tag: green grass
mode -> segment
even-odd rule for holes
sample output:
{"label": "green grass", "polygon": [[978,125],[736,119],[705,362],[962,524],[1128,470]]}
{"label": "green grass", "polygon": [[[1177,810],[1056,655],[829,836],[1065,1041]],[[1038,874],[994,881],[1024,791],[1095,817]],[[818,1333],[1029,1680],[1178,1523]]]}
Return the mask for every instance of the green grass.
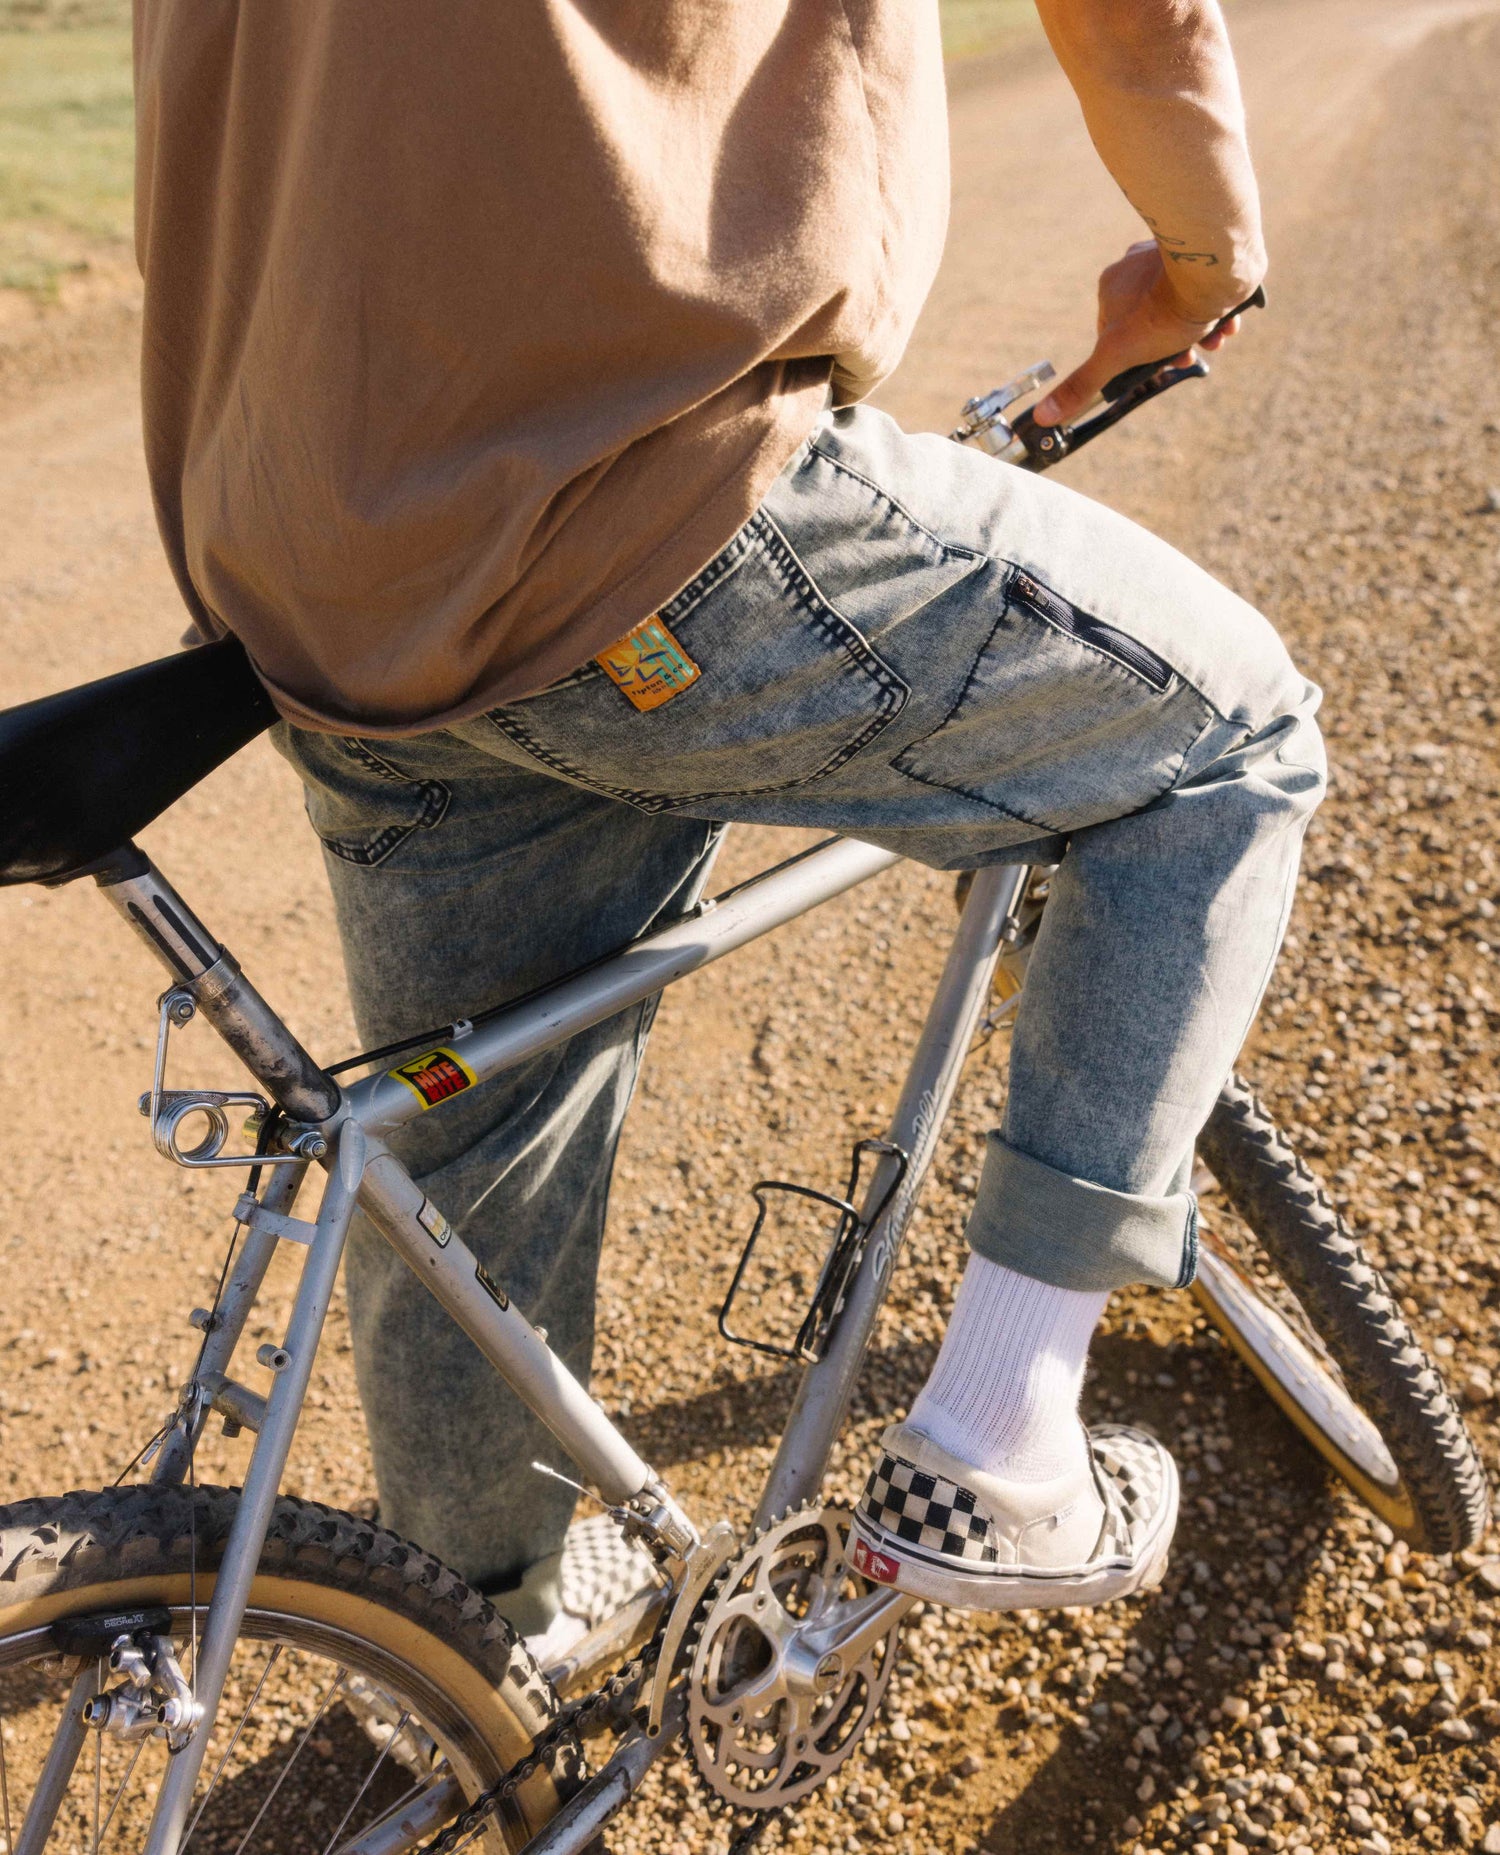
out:
{"label": "green grass", "polygon": [[[133,132],[128,0],[0,0],[0,288],[23,290],[39,300],[55,298],[62,280],[104,254],[123,256],[131,237]],[[1003,44],[1037,25],[1031,0],[942,0],[944,47],[949,58],[961,58]]]}
{"label": "green grass", "polygon": [[[128,27],[117,24],[80,24],[68,29],[0,29],[0,287],[20,288],[41,296],[54,295],[63,274],[83,267],[102,249],[124,252],[132,230],[133,111]],[[2,17],[12,22],[22,14],[24,0],[10,0]]]}
{"label": "green grass", "polygon": [[17,30],[43,30],[105,24],[129,28],[131,17],[130,0],[0,0],[0,31]]}

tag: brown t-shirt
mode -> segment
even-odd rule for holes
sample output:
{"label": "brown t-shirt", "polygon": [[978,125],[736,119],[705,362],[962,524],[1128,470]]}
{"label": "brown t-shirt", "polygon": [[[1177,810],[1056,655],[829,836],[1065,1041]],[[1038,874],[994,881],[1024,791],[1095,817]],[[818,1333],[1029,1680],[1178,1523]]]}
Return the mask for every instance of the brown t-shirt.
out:
{"label": "brown t-shirt", "polygon": [[143,388],[147,456],[161,529],[178,581],[201,630],[241,636],[286,715],[307,726],[396,734],[447,723],[544,687],[603,649],[670,598],[736,532],[817,418],[831,379],[837,400],[863,395],[895,364],[935,270],[946,224],[948,151],[935,0],[176,0],[135,0],[138,252],[146,283]]}

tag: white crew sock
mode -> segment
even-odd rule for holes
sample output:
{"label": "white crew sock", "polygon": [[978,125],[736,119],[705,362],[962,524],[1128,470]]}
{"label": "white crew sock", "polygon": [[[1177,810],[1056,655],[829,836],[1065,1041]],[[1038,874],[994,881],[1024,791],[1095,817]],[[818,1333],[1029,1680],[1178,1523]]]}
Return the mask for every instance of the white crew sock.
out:
{"label": "white crew sock", "polygon": [[971,1252],[937,1361],[907,1420],[952,1456],[1004,1479],[1027,1482],[1050,1480],[1081,1464],[1084,1445],[1078,1405],[1089,1344],[1109,1298],[1107,1292],[1068,1290],[1037,1281]]}

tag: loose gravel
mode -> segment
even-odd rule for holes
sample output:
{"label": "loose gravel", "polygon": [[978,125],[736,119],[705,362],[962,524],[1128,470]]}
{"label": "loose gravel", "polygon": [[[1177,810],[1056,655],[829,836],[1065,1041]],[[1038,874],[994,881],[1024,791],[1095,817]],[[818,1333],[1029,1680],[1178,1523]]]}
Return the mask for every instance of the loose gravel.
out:
{"label": "loose gravel", "polygon": [[[1145,518],[1266,607],[1325,689],[1334,791],[1314,827],[1293,928],[1244,1067],[1329,1182],[1462,1395],[1488,1463],[1500,1464],[1497,960],[1500,815],[1500,392],[1491,309],[1500,293],[1499,29],[1478,16],[1427,39],[1369,108],[1336,184],[1282,203],[1271,315],[1223,363],[1213,388],[1186,388],[1071,466],[1070,480]],[[1182,1296],[1118,1297],[1085,1394],[1091,1411],[1150,1423],[1178,1454],[1186,1501],[1173,1566],[1159,1595],[1104,1611],[984,1619],[922,1608],[912,1616],[884,1717],[841,1777],[769,1835],[803,1855],[1100,1849],[1134,1855],[1500,1847],[1500,1535],[1452,1563],[1412,1556],[1332,1481]],[[953,916],[948,881],[903,868],[667,997],[621,1158],[606,1261],[597,1383],[605,1402],[696,1511],[745,1516],[795,1389],[792,1373],[723,1348],[712,1321],[749,1218],[748,1184],[772,1175],[837,1189],[854,1139],[882,1128]],[[145,1079],[155,974],[80,891],[8,897],[0,1001],[9,1048],[31,1066],[5,1139],[8,1266],[0,1335],[0,1452],[7,1495],[108,1480],[154,1425],[191,1355],[181,1315],[212,1286],[228,1195],[149,1160],[130,1101]],[[350,1047],[324,895],[288,782],[269,755],[250,754],[217,776],[151,835],[164,864],[320,1052]],[[68,465],[89,488],[37,503],[54,552],[3,589],[24,676],[54,688],[96,666],[73,655],[93,634],[51,616],[115,614],[124,663],[161,650],[164,585],[138,488],[115,504],[80,435]],[[1003,1037],[976,1051],[833,1468],[830,1495],[852,1499],[882,1423],[906,1408],[930,1365],[960,1266],[964,1209],[1005,1090]],[[333,1315],[289,1484],[345,1506],[369,1504],[373,1491],[340,1306]],[[680,1760],[651,1774],[643,1802],[610,1832],[614,1849],[704,1855],[727,1834]],[[787,850],[785,838],[745,832],[720,862],[726,883]],[[276,1270],[254,1341],[279,1335],[292,1287],[291,1263]],[[212,1438],[203,1476],[234,1477],[245,1447]],[[182,1074],[230,1077],[191,1036]],[[975,235],[960,193],[954,263],[969,263]],[[938,371],[941,331],[918,342],[911,366]],[[26,441],[48,443],[45,406]]]}

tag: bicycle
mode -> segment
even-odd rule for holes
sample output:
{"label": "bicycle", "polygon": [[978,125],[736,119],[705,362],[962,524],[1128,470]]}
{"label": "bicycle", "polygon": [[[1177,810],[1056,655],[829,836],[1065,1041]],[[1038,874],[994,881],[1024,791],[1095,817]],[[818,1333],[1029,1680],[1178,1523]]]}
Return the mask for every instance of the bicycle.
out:
{"label": "bicycle", "polygon": [[[1015,1011],[1051,871],[1002,865],[960,879],[958,924],[889,1128],[859,1145],[842,1195],[769,1180],[719,1319],[724,1336],[801,1363],[802,1382],[748,1535],[692,1519],[388,1151],[395,1128],[883,872],[897,857],[849,839],[816,844],[536,995],[323,1069],[291,1035],[230,954],[130,839],[153,817],[271,722],[273,710],[238,645],[226,641],[0,714],[0,779],[23,798],[0,817],[0,882],[93,880],[166,968],[152,1082],[140,1105],[160,1154],[187,1170],[247,1169],[216,1296],[191,1316],[202,1342],[175,1409],[137,1460],[149,1481],[0,1507],[0,1682],[21,1708],[0,1718],[0,1814],[12,1855],[130,1835],[146,1855],[273,1846],[360,1855],[482,1847],[564,1855],[587,1848],[666,1749],[685,1740],[709,1791],[744,1822],[743,1843],[848,1760],[880,1706],[910,1598],[857,1577],[846,1560],[849,1514],[819,1501],[822,1476],[969,1050]],[[544,1671],[482,1596],[428,1554],[369,1521],[277,1494],[356,1203],[568,1451],[586,1484],[657,1567],[657,1581]],[[1328,1198],[1242,1082],[1231,1081],[1203,1133],[1199,1155],[1259,1244],[1249,1255],[1204,1232],[1195,1295],[1279,1405],[1367,1504],[1404,1538],[1435,1552],[1472,1546],[1488,1517],[1485,1475],[1450,1396]],[[1051,375],[1045,365],[968,404],[954,436],[1025,468],[1046,469],[1158,394],[1207,370],[1197,362],[1133,370],[1107,387],[1104,411],[1051,432],[1011,409]],[[737,1330],[774,1206],[791,1198],[829,1214],[811,1293],[793,1332],[774,1339]],[[267,1391],[233,1376],[234,1359],[274,1253],[285,1243],[307,1252],[284,1339],[257,1349]],[[198,1015],[221,1035],[259,1086],[242,1092],[168,1087],[170,1035]],[[196,1486],[193,1449],[211,1415],[256,1437],[241,1490]],[[349,1700],[379,1745],[351,1798],[328,1799],[315,1766],[351,1728]],[[298,1194],[315,1169],[325,1176],[316,1216],[296,1216]],[[581,1743],[604,1733],[616,1741],[590,1774]],[[231,1118],[245,1110],[250,1150],[230,1152]]]}

